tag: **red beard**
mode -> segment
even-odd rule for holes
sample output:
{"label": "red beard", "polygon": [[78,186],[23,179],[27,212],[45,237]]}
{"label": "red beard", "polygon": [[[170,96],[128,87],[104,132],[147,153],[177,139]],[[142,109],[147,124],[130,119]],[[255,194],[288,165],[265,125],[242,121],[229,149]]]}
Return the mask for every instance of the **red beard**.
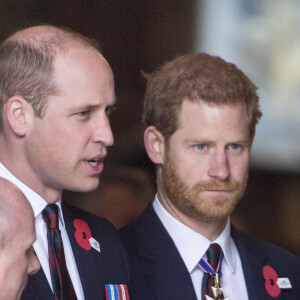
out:
{"label": "red beard", "polygon": [[[200,181],[193,185],[189,185],[188,182],[183,180],[177,175],[173,164],[167,153],[166,162],[162,170],[162,178],[165,191],[170,202],[180,211],[187,216],[200,220],[203,220],[207,222],[212,222],[221,220],[231,215],[243,195],[247,185],[248,173],[244,180],[240,182],[231,180],[223,181],[212,179],[209,181]],[[208,191],[228,191],[218,195],[214,195]]]}

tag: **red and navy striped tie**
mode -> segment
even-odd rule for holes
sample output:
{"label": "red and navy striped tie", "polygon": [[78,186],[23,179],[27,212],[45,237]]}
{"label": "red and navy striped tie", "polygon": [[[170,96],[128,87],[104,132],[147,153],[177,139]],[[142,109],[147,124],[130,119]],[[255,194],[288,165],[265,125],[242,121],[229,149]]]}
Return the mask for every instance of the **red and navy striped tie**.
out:
{"label": "red and navy striped tie", "polygon": [[[212,244],[211,244],[206,252],[208,265],[209,264],[210,265],[214,272],[215,273],[220,273],[221,271],[221,261],[222,261],[221,257],[222,251],[221,247],[218,244],[214,243]],[[208,272],[204,272],[202,283],[202,300],[206,300],[206,295],[212,297],[210,298],[215,299],[214,294],[213,296],[212,288],[214,285],[214,276],[213,276]],[[224,299],[222,294],[221,296],[216,299]]]}
{"label": "red and navy striped tie", "polygon": [[54,295],[56,300],[72,300],[77,299],[76,296],[73,285],[66,267],[65,257],[61,235],[58,224],[58,206],[55,204],[48,204],[42,213],[43,218],[47,226],[47,233],[48,247],[49,261],[51,277],[53,288]]}

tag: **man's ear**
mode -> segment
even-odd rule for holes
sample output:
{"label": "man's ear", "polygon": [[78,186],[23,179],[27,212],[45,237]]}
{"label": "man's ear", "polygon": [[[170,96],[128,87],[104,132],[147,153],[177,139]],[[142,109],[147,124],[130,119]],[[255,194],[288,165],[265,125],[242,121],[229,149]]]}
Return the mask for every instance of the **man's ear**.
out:
{"label": "man's ear", "polygon": [[21,96],[17,95],[15,95],[8,99],[8,100],[5,105],[4,112],[6,115],[7,120],[10,126],[10,127],[15,134],[19,136],[24,136],[26,133],[28,117],[29,109],[30,104]]}
{"label": "man's ear", "polygon": [[158,164],[162,164],[164,163],[165,151],[165,140],[162,134],[157,129],[155,126],[150,126],[146,128],[144,135],[144,142],[145,148],[149,157],[153,163]]}

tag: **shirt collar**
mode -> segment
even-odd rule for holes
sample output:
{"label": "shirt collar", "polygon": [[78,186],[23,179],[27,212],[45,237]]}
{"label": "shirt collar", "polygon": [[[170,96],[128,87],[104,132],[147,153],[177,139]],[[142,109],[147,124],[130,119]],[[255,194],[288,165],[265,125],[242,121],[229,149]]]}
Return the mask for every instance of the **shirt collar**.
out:
{"label": "shirt collar", "polygon": [[[196,232],[173,217],[162,205],[156,194],[153,204],[153,208],[174,242],[189,272],[191,273],[198,263],[202,256],[204,256],[208,248],[211,243],[212,242],[202,235]],[[234,272],[235,268],[235,262],[233,252],[233,243],[232,239],[230,235],[230,222],[229,217],[225,227],[225,228],[218,238],[214,242],[220,245],[224,254],[224,258],[227,262],[231,271]]]}
{"label": "shirt collar", "polygon": [[55,204],[59,207],[58,213],[62,228],[65,228],[65,226],[62,210],[62,203],[60,198]]}
{"label": "shirt collar", "polygon": [[[34,217],[36,218],[40,215],[41,217],[41,213],[48,203],[38,194],[23,183],[17,178],[7,169],[4,166],[0,161],[0,177],[2,177],[8,180],[17,186],[23,193],[29,202],[32,208],[34,213]],[[61,199],[55,203],[59,206],[59,218],[61,222],[61,224],[63,228],[65,227],[64,222],[61,205]]]}

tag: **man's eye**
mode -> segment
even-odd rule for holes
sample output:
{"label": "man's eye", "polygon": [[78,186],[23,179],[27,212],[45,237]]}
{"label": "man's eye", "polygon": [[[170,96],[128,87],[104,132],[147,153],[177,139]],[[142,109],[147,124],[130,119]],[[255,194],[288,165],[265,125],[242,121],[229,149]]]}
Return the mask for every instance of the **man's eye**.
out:
{"label": "man's eye", "polygon": [[88,117],[90,115],[90,111],[89,110],[85,110],[85,111],[78,112],[76,115],[79,117],[84,118]]}
{"label": "man's eye", "polygon": [[202,144],[198,144],[197,147],[197,149],[202,151],[206,149],[206,145]]}
{"label": "man's eye", "polygon": [[116,110],[116,107],[114,106],[110,106],[112,107],[107,107],[105,111],[106,115],[109,116]]}
{"label": "man's eye", "polygon": [[239,144],[231,144],[230,147],[232,150],[239,150],[241,148]]}

